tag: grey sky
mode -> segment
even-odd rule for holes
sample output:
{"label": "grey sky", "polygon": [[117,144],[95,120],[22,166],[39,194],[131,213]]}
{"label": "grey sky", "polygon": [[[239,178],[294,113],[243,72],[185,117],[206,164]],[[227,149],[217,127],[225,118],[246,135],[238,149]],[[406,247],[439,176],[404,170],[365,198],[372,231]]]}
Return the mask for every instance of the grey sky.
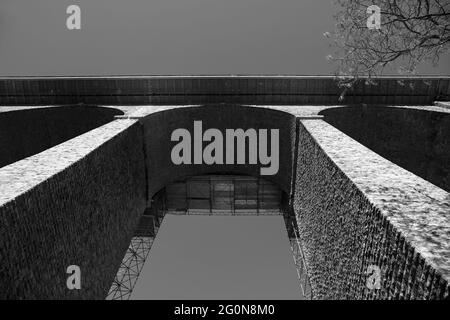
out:
{"label": "grey sky", "polygon": [[132,299],[300,299],[300,288],[287,234],[282,216],[184,216],[166,215],[160,230],[132,294]]}
{"label": "grey sky", "polygon": [[[0,0],[0,75],[65,75],[182,74],[304,74],[311,75],[332,73],[333,69],[324,58],[330,51],[327,41],[321,34],[333,28],[333,0],[115,0]],[[70,31],[66,29],[66,7],[72,4],[79,4],[82,10],[82,31]],[[424,67],[420,70],[424,74],[450,74],[450,57],[442,57],[440,68]]]}

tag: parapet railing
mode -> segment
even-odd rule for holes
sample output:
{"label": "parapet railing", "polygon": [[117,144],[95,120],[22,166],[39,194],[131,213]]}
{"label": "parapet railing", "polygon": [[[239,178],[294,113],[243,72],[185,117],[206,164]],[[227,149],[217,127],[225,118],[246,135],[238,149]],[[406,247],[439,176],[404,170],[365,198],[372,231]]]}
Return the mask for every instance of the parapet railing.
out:
{"label": "parapet railing", "polygon": [[296,267],[302,295],[303,298],[309,300],[313,299],[313,294],[309,279],[308,274],[304,253],[301,246],[298,235],[298,231],[293,221],[292,220],[292,225],[294,232],[295,237],[290,239],[291,249],[293,253],[294,261]]}

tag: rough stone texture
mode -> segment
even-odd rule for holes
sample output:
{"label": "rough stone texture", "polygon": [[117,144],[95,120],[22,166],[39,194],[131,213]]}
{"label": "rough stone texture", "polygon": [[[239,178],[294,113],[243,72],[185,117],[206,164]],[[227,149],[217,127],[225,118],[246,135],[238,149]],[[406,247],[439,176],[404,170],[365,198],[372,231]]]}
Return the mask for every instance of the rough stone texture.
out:
{"label": "rough stone texture", "polygon": [[[349,107],[364,107],[364,104],[352,105],[259,105],[245,104],[241,106],[259,108],[263,108],[276,110],[288,113],[297,117],[297,118],[322,119],[324,118],[322,111],[333,109]],[[141,118],[152,113],[176,108],[191,107],[195,106],[199,107],[201,104],[195,105],[140,105],[130,106],[120,105],[102,106],[105,107],[119,109],[125,114],[117,117],[118,118]],[[396,108],[412,110],[420,110],[425,111],[445,113],[450,115],[450,108],[445,108],[441,106],[435,106],[413,105],[409,106],[403,105],[384,105],[385,108]],[[226,107],[228,104],[218,104]],[[5,107],[0,107],[0,113],[2,108],[7,108]]]}
{"label": "rough stone texture", "polygon": [[[311,285],[316,299],[438,299],[449,298],[450,260],[450,197],[448,193],[379,156],[323,121],[319,120],[303,120],[299,128],[299,142],[294,202],[294,208],[305,253]],[[366,271],[369,264],[381,267],[381,290],[369,290],[366,286]]]}
{"label": "rough stone texture", "polygon": [[[128,112],[119,119],[38,154],[0,169],[0,256],[5,263],[0,264],[0,288],[0,298],[104,298],[109,288],[148,199],[158,190],[178,178],[205,173],[226,173],[259,175],[259,166],[174,166],[170,159],[171,142],[170,135],[175,128],[192,128],[193,120],[202,120],[204,131],[208,128],[276,128],[280,129],[280,170],[277,176],[265,178],[277,184],[288,193],[294,183],[293,206],[296,214],[315,297],[339,299],[352,298],[449,298],[450,258],[450,197],[448,193],[381,157],[317,117],[317,110],[323,110],[325,106],[266,106],[262,108],[223,104],[204,106],[150,106],[117,107]],[[82,269],[82,291],[66,290],[66,266],[77,263]],[[379,265],[382,270],[382,290],[370,292],[365,286],[367,265]],[[312,117],[316,120],[300,120],[296,117]]]}
{"label": "rough stone texture", "polygon": [[448,101],[436,101],[434,104],[437,106],[444,108],[450,109],[450,102]]}
{"label": "rough stone texture", "polygon": [[[242,104],[242,106],[258,108],[264,108],[276,110],[291,114],[299,118],[318,119],[323,119],[325,115],[321,115],[321,112],[328,109],[343,108],[350,106],[364,106],[364,104],[352,105],[270,105]],[[205,104],[183,105],[169,105],[148,104],[144,105],[100,105],[100,107],[112,109],[120,110],[124,114],[116,116],[116,118],[127,119],[139,119],[156,112],[169,110],[177,108],[192,107],[199,107]],[[420,105],[386,105],[383,107],[392,108],[396,108],[416,110],[421,110],[438,112],[450,114],[450,109],[442,106]],[[0,106],[0,113],[28,109],[55,108],[62,107],[64,106],[47,105],[49,106],[32,106],[27,105],[23,106]],[[91,107],[95,108],[99,107],[94,105],[90,106],[86,105],[81,105],[84,107]],[[232,104],[226,104],[222,103],[214,105],[221,105],[225,107]]]}
{"label": "rough stone texture", "polygon": [[[317,114],[321,111],[329,108],[333,108],[333,106],[323,106],[301,105],[288,105],[290,106],[282,105],[241,105],[239,106],[277,110],[283,112],[302,118],[318,118],[322,119],[324,116]],[[124,116],[117,116],[117,118],[141,118],[159,111],[165,111],[177,108],[194,107],[201,107],[202,103],[197,105],[148,105],[126,106],[105,106],[103,107],[117,108],[124,112]],[[235,104],[214,104],[221,107],[226,108],[231,105],[238,106]],[[425,108],[422,106],[417,106],[417,108]],[[339,105],[334,107],[340,107]],[[0,113],[2,108],[0,107]]]}
{"label": "rough stone texture", "polygon": [[[122,105],[163,104],[167,105],[221,103],[298,105],[339,104],[338,99],[341,93],[333,76],[280,76],[138,76],[128,77],[124,76],[108,77],[12,77],[0,79],[0,105],[36,105],[59,104],[111,104]],[[363,103],[407,105],[430,105],[436,100],[450,100],[450,77],[380,77],[377,86],[367,86],[362,82],[346,95],[345,104]],[[398,84],[399,79],[414,84],[414,89]],[[424,81],[430,82],[428,86]]]}
{"label": "rough stone texture", "polygon": [[146,148],[148,180],[148,198],[151,199],[152,195],[168,184],[178,179],[193,175],[218,173],[237,174],[247,174],[260,177],[260,165],[178,165],[173,164],[170,156],[172,148],[178,143],[171,141],[171,135],[174,130],[180,128],[187,128],[193,136],[193,126],[194,120],[201,120],[203,124],[203,132],[210,128],[217,128],[224,134],[226,129],[236,129],[241,128],[245,130],[251,128],[256,130],[263,129],[280,129],[280,162],[278,174],[271,176],[261,176],[264,178],[279,185],[282,190],[289,193],[291,186],[293,155],[292,151],[295,145],[295,132],[296,128],[295,117],[287,113],[265,108],[256,108],[233,105],[211,105],[200,107],[192,107],[186,106],[179,108],[170,107],[166,108],[154,109],[154,113],[145,116],[141,121],[144,127],[144,136]]}
{"label": "rough stone texture", "polygon": [[325,110],[321,112],[327,122],[387,159],[440,187],[450,192],[450,113],[433,111],[404,108],[392,108],[380,106],[355,106]]}
{"label": "rough stone texture", "polygon": [[10,112],[1,109],[0,116],[0,167],[4,166],[43,151],[49,148],[102,125],[113,120],[116,115],[123,114],[119,110],[107,108],[90,107],[72,106],[73,107],[19,109]]}
{"label": "rough stone texture", "polygon": [[[104,299],[110,287],[146,203],[142,127],[134,120],[117,120],[75,138],[41,153],[0,169],[0,289],[0,299]],[[81,266],[81,290],[68,290],[66,286],[66,268],[73,264]]]}

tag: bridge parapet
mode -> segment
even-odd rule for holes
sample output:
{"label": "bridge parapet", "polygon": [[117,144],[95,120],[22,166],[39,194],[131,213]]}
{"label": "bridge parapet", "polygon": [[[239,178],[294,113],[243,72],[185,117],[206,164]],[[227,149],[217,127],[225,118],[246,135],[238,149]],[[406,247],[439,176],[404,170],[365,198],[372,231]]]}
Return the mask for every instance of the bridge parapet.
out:
{"label": "bridge parapet", "polygon": [[[0,255],[2,262],[0,266],[0,299],[103,299],[106,295],[146,204],[143,146],[141,129],[136,120],[122,120],[109,123],[40,153],[4,167],[0,169]],[[82,272],[82,290],[68,290],[66,284],[67,277],[66,270],[69,265],[78,265]]]}
{"label": "bridge parapet", "polygon": [[[294,201],[300,237],[304,247],[312,288],[316,298],[342,299],[381,298],[443,299],[449,297],[450,261],[450,196],[447,192],[383,158],[323,121],[302,120],[299,127],[299,143]],[[381,270],[381,290],[371,290],[366,285],[368,266],[377,265]]]}
{"label": "bridge parapet", "polygon": [[[229,103],[266,105],[270,104],[291,105],[325,105],[339,104],[339,97],[342,91],[337,85],[334,76],[239,76],[120,76],[98,77],[5,77],[0,79],[0,105],[45,105],[82,103],[87,104],[141,105],[145,104],[174,105],[217,103]],[[380,77],[376,86],[364,85],[364,81],[360,83],[347,94],[344,104],[356,104],[360,103],[375,104],[420,105],[431,105],[435,100],[450,101],[450,77]],[[409,85],[400,85],[398,79],[413,85],[412,90]]]}

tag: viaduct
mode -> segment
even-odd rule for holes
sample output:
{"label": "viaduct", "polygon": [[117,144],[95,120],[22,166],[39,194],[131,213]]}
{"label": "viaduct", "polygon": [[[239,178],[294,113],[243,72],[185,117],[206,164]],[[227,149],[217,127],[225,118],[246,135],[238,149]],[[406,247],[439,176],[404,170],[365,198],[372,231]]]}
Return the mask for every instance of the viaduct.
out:
{"label": "viaduct", "polygon": [[[0,78],[0,299],[105,299],[129,244],[145,211],[149,209],[157,192],[177,180],[207,174],[229,174],[259,177],[259,167],[252,165],[205,165],[175,166],[170,160],[170,133],[177,128],[190,128],[194,120],[202,120],[204,128],[272,128],[280,130],[280,166],[277,175],[263,177],[280,188],[284,195],[283,204],[302,248],[313,299],[450,299],[450,108],[448,103],[436,101],[450,101],[450,78],[407,78],[405,87],[394,78],[380,78],[377,86],[358,85],[341,104],[337,101],[340,93],[332,77],[257,76],[137,77]],[[66,268],[73,264],[81,266],[83,283],[81,290],[68,290]],[[368,289],[366,271],[370,265],[380,266],[381,274],[381,289]]]}

